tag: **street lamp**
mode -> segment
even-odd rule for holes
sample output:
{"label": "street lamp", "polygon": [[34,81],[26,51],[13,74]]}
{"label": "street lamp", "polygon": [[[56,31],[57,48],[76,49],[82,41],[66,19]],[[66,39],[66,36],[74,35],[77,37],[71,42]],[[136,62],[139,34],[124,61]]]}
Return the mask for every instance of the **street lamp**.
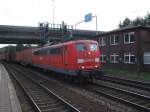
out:
{"label": "street lamp", "polygon": [[53,2],[53,25],[54,23],[54,7],[55,3],[54,5],[54,0],[52,0]]}

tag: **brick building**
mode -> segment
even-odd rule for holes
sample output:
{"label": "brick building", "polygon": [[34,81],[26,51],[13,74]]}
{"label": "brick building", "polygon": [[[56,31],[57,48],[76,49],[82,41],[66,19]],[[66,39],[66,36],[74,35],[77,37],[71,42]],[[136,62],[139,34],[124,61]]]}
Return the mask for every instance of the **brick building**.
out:
{"label": "brick building", "polygon": [[136,26],[132,27],[128,27],[115,30],[103,33],[100,34],[96,36],[96,38],[99,43],[100,49],[102,54],[101,55],[100,59],[102,63],[104,68],[117,68],[121,69],[142,70],[150,70],[150,27],[139,26]]}

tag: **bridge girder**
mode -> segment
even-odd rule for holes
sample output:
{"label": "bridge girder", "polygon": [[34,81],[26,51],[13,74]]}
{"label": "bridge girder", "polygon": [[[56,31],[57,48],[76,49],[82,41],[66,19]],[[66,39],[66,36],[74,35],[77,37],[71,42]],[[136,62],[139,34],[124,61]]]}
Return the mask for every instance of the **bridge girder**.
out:
{"label": "bridge girder", "polygon": [[[4,25],[0,25],[0,44],[38,44],[42,42],[42,40],[40,36],[40,32],[39,27],[22,26],[12,26]],[[72,30],[73,36],[78,37],[91,37],[95,36],[96,32],[95,31],[79,30],[74,30],[73,31]],[[49,38],[55,39],[62,38],[62,33],[60,29],[48,29],[48,35],[47,33],[48,38]],[[68,33],[71,31],[66,32]]]}

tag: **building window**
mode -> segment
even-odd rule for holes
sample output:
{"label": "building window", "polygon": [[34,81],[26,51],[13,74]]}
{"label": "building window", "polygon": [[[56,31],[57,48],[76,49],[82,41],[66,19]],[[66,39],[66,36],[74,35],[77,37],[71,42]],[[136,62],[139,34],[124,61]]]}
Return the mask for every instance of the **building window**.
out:
{"label": "building window", "polygon": [[112,53],[110,56],[110,63],[119,63],[119,54],[117,53]]}
{"label": "building window", "polygon": [[99,40],[99,45],[102,46],[106,46],[106,37],[100,37]]}
{"label": "building window", "polygon": [[129,52],[128,53],[124,53],[124,63],[134,64],[136,60],[135,59],[135,55]]}
{"label": "building window", "polygon": [[101,54],[100,57],[100,62],[105,63],[106,63],[106,58],[107,60],[106,55],[102,54]]}
{"label": "building window", "polygon": [[144,52],[144,58],[143,63],[146,64],[150,65],[150,52]]}
{"label": "building window", "polygon": [[131,33],[125,33],[124,36],[124,44],[134,43],[135,41],[135,39],[134,32],[129,32]]}
{"label": "building window", "polygon": [[110,45],[118,45],[119,41],[119,36],[115,35],[111,35],[113,36],[110,36]]}

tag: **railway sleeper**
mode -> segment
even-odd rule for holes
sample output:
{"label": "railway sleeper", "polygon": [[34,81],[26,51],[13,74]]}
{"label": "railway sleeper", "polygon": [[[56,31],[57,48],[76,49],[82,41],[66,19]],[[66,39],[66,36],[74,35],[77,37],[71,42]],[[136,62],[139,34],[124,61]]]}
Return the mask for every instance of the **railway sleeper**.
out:
{"label": "railway sleeper", "polygon": [[35,102],[50,102],[50,100],[46,99],[42,100],[44,99],[38,99],[34,98]]}
{"label": "railway sleeper", "polygon": [[52,104],[44,105],[40,105],[40,107],[45,108],[49,108],[58,107],[62,105],[59,103],[54,103]]}
{"label": "railway sleeper", "polygon": [[43,96],[40,97],[36,97],[33,99],[40,100],[40,99],[44,100],[48,99],[49,100],[54,100],[48,97],[43,97],[45,96],[41,97]]}
{"label": "railway sleeper", "polygon": [[146,103],[148,104],[145,104],[143,105],[149,108],[150,108],[150,103]]}
{"label": "railway sleeper", "polygon": [[39,101],[35,102],[38,104],[36,105],[48,105],[52,103],[57,103],[55,102],[48,102],[50,101],[44,102],[37,102]]}
{"label": "railway sleeper", "polygon": [[128,100],[131,102],[133,102],[137,103],[141,101],[141,100],[134,98]]}
{"label": "railway sleeper", "polygon": [[67,107],[66,110],[62,105],[61,107],[57,107],[45,109],[42,109],[42,112],[57,112],[64,111],[64,110],[68,111]]}

